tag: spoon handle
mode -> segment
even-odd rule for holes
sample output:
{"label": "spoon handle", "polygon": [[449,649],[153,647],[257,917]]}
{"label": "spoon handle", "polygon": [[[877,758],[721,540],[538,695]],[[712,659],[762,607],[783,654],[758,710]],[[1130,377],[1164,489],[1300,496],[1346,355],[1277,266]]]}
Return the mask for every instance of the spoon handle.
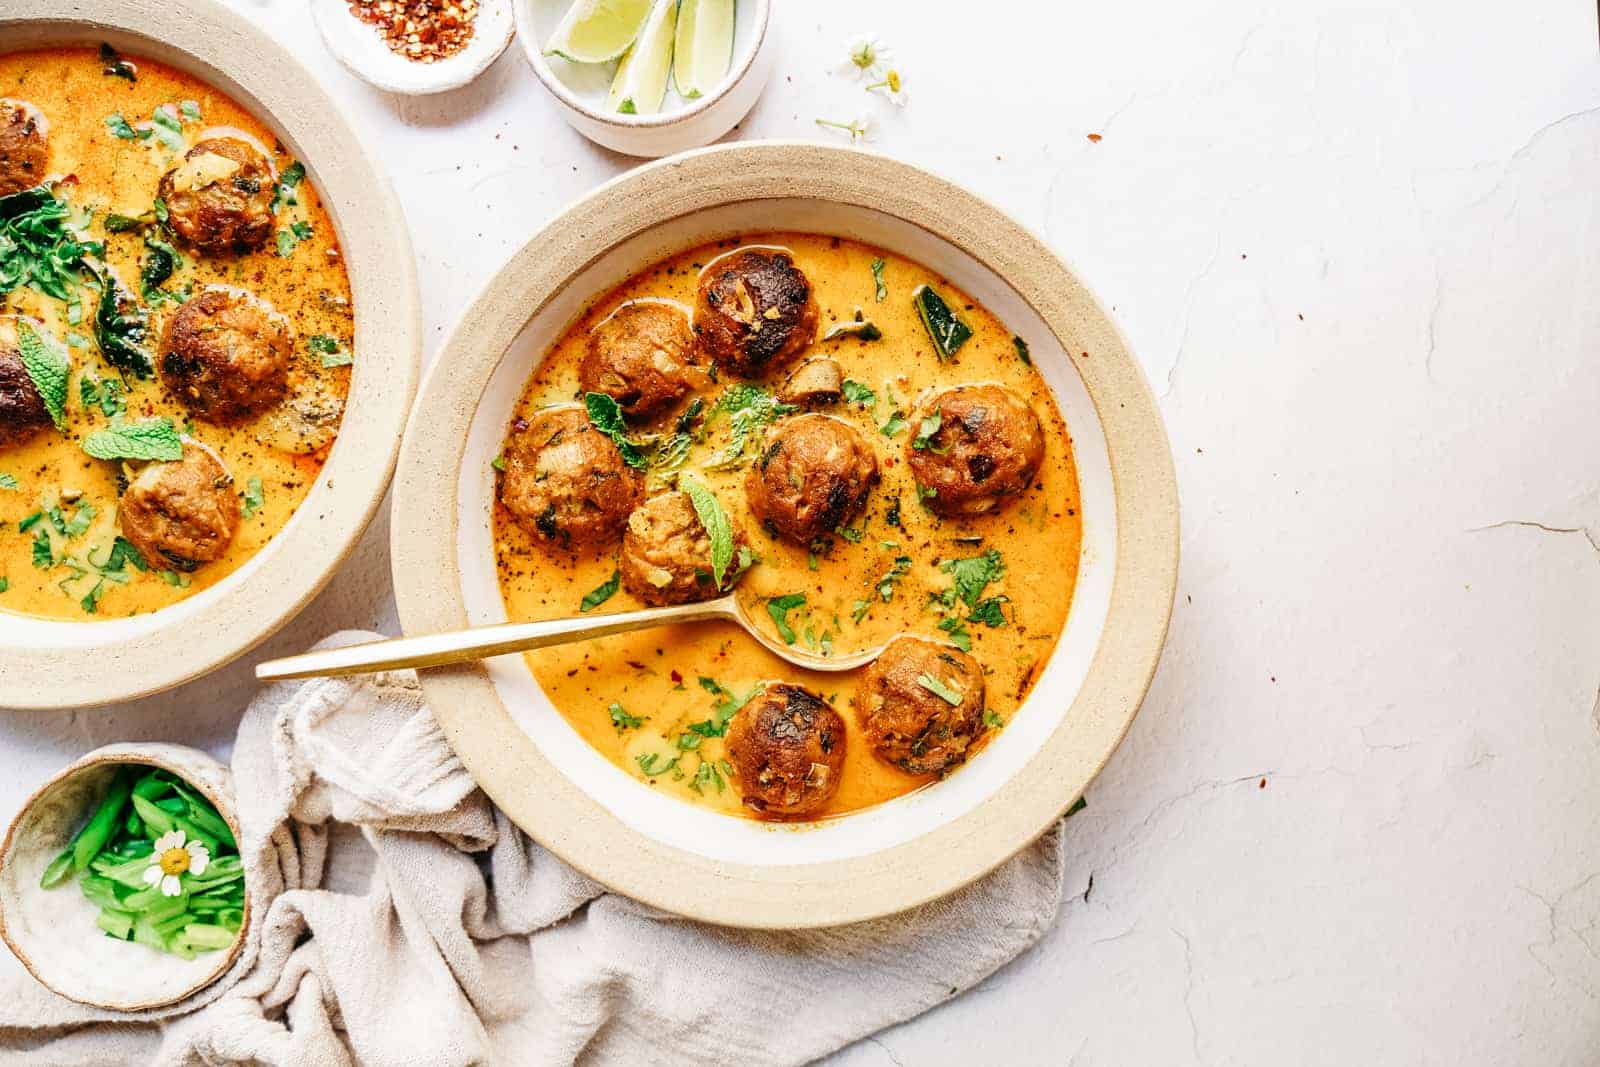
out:
{"label": "spoon handle", "polygon": [[349,675],[403,668],[436,667],[669,624],[730,617],[732,613],[725,599],[597,616],[583,616],[536,622],[509,623],[444,633],[378,641],[313,652],[258,664],[255,673],[258,680],[269,681],[321,676]]}

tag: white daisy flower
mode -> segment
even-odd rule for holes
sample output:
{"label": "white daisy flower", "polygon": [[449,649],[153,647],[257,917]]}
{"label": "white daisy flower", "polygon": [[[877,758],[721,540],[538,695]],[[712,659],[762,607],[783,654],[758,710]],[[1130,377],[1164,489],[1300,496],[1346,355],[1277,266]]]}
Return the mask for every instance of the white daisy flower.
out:
{"label": "white daisy flower", "polygon": [[882,79],[866,86],[867,92],[879,91],[898,107],[904,107],[907,102],[907,97],[902,76],[897,69],[889,68]]}
{"label": "white daisy flower", "polygon": [[187,841],[184,830],[176,829],[164,834],[155,841],[150,863],[142,877],[144,883],[153,887],[159,885],[164,896],[179,896],[182,890],[180,876],[186,872],[197,876],[203,874],[209,863],[210,855],[206,846],[197,841]]}
{"label": "white daisy flower", "polygon": [[891,58],[892,50],[871,35],[861,35],[854,38],[847,44],[847,57],[840,65],[844,72],[853,74],[858,78],[880,77],[882,71]]}
{"label": "white daisy flower", "polygon": [[849,137],[852,143],[859,141],[870,141],[872,136],[872,128],[870,120],[866,118],[860,118],[854,119],[849,122],[843,122],[818,118],[815,123],[825,128],[836,130]]}

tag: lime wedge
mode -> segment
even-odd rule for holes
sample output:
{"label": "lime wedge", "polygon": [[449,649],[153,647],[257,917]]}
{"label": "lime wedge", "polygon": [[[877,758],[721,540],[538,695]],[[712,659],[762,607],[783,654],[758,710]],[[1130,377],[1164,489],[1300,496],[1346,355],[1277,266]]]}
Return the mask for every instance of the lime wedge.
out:
{"label": "lime wedge", "polygon": [[621,60],[607,97],[607,108],[621,113],[645,115],[659,113],[664,99],[672,61],[678,0],[655,0],[633,46]]}
{"label": "lime wedge", "polygon": [[735,22],[735,0],[681,0],[678,16],[674,61],[674,77],[679,95],[688,100],[696,99],[712,90],[726,75],[731,65]]}
{"label": "lime wedge", "polygon": [[634,43],[652,7],[652,0],[575,0],[548,43],[546,52],[578,63],[602,63],[618,58]]}

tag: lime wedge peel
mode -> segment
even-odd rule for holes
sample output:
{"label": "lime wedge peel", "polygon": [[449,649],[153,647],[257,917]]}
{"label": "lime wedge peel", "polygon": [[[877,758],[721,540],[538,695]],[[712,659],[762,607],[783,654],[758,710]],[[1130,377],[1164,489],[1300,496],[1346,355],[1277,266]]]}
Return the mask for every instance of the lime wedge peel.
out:
{"label": "lime wedge peel", "polygon": [[577,63],[605,63],[623,55],[637,39],[653,7],[652,0],[575,0],[550,39],[545,52]]}
{"label": "lime wedge peel", "polygon": [[678,94],[686,100],[697,99],[713,90],[727,74],[732,62],[735,22],[735,0],[681,0],[678,16],[673,72]]}
{"label": "lime wedge peel", "polygon": [[673,60],[674,36],[678,11],[678,0],[655,0],[633,46],[628,51],[619,65],[607,97],[607,110],[625,114],[648,115],[659,113],[664,100]]}

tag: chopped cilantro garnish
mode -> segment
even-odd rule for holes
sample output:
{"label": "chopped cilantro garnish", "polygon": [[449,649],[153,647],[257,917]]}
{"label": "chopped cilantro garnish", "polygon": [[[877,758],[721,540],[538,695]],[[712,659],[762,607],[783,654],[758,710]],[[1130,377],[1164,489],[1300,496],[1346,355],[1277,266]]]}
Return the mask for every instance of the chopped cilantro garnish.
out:
{"label": "chopped cilantro garnish", "polygon": [[964,696],[962,691],[931,674],[925,673],[918,676],[917,681],[919,685],[933,693],[952,706],[960,706]]}
{"label": "chopped cilantro garnish", "polygon": [[613,725],[619,734],[629,729],[635,729],[643,725],[644,719],[629,714],[619,702],[612,702],[609,706],[608,711]]}
{"label": "chopped cilantro garnish", "polygon": [[794,644],[797,635],[787,620],[790,611],[806,604],[805,593],[793,593],[782,596],[767,599],[767,609],[777,628],[780,636],[786,644]]}
{"label": "chopped cilantro garnish", "polygon": [[602,604],[617,592],[620,585],[620,571],[614,569],[613,574],[606,580],[589,592],[581,599],[579,610],[585,613],[593,610]]}

